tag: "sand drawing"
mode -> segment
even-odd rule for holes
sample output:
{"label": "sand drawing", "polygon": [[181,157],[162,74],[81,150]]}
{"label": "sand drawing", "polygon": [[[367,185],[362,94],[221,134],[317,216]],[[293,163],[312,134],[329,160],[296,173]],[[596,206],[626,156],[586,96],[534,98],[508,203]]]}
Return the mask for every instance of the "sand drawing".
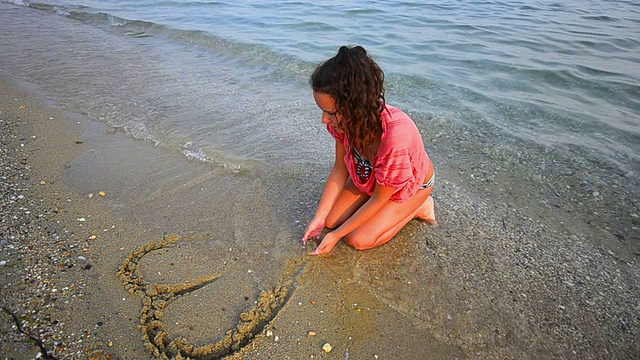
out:
{"label": "sand drawing", "polygon": [[294,286],[295,279],[302,269],[304,262],[291,261],[284,276],[277,285],[270,289],[263,290],[252,308],[245,312],[241,313],[238,324],[235,328],[228,330],[222,339],[214,343],[196,347],[184,338],[174,338],[166,331],[166,327],[162,320],[167,307],[179,296],[184,296],[217,280],[223,275],[212,275],[175,284],[156,284],[145,281],[140,269],[140,260],[150,252],[175,245],[182,238],[171,235],[133,251],[124,262],[116,274],[123,283],[126,290],[142,299],[143,307],[140,316],[141,323],[140,328],[143,334],[143,339],[149,349],[156,357],[164,359],[218,359],[225,356],[231,355],[251,343],[255,336],[263,331],[265,327],[278,313],[288,300]]}

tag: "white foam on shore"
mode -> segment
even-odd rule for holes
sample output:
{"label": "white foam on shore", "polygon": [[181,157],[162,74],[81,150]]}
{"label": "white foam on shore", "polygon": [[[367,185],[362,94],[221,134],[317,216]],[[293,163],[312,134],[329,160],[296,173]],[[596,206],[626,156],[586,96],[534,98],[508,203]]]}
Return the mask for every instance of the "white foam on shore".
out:
{"label": "white foam on shore", "polygon": [[5,3],[12,4],[20,6],[24,6],[26,7],[30,6],[30,1],[26,0],[0,0],[1,3]]}

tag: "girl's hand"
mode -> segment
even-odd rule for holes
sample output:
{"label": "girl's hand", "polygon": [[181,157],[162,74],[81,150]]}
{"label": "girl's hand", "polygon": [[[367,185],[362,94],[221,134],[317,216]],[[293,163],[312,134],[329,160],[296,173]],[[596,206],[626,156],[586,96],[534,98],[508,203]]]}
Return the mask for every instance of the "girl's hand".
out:
{"label": "girl's hand", "polygon": [[325,219],[318,219],[314,217],[310,222],[307,227],[303,236],[302,239],[303,244],[306,245],[307,241],[311,239],[315,239],[319,238],[322,232],[325,227]]}
{"label": "girl's hand", "polygon": [[318,246],[314,252],[309,255],[322,255],[331,252],[340,239],[340,237],[338,237],[332,232],[326,234],[322,241]]}

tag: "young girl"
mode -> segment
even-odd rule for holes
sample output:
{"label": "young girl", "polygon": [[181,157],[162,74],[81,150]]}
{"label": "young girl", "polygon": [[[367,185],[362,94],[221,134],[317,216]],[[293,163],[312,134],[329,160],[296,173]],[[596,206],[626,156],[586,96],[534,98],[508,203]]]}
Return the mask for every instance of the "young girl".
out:
{"label": "young girl", "polygon": [[363,47],[342,46],[336,55],[318,66],[311,76],[310,81],[316,103],[322,111],[322,121],[335,139],[335,161],[314,217],[309,223],[302,239],[305,244],[310,239],[319,238],[324,227],[334,230],[327,233],[312,255],[328,254],[341,239],[356,249],[369,249],[386,243],[406,224],[415,217],[436,225],[433,200],[431,196],[434,180],[433,166],[425,150],[421,136],[413,120],[400,110],[385,103],[383,82],[384,73]]}

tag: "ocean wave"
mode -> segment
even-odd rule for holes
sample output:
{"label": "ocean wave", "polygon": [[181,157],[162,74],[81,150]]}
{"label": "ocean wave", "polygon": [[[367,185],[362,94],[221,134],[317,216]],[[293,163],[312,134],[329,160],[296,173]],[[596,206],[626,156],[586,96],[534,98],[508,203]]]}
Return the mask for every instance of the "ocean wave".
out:
{"label": "ocean wave", "polygon": [[[67,17],[90,25],[110,27],[112,31],[121,33],[127,36],[139,38],[161,36],[171,41],[188,45],[194,45],[206,50],[218,54],[231,56],[247,64],[259,65],[264,64],[277,64],[281,70],[280,75],[285,73],[291,76],[303,75],[306,77],[313,65],[294,56],[275,51],[264,45],[239,41],[222,37],[205,30],[193,29],[180,29],[171,26],[150,21],[124,18],[111,13],[86,6],[66,6],[43,3],[37,3],[21,0],[8,1],[0,0],[0,1],[12,3],[38,10],[44,11]],[[326,30],[329,25],[322,23],[308,23],[307,26],[317,27]],[[297,79],[305,79],[301,76]]]}
{"label": "ocean wave", "polygon": [[0,0],[0,4],[1,3],[13,4],[19,6],[23,6],[27,7],[30,5],[30,1],[26,0]]}
{"label": "ocean wave", "polygon": [[248,160],[233,159],[228,156],[221,153],[209,154],[201,148],[196,149],[184,148],[183,144],[182,154],[188,159],[208,164],[225,169],[233,173],[238,173],[250,171],[255,167],[256,163]]}
{"label": "ocean wave", "polygon": [[[202,109],[213,103],[200,93],[217,93],[222,105],[244,115],[239,123],[250,123],[265,111],[264,106],[276,95],[283,106],[288,106],[286,96],[270,93],[284,83],[306,89],[307,79],[319,59],[336,52],[339,41],[359,39],[386,70],[389,99],[427,116],[431,111],[452,114],[452,121],[474,123],[479,117],[521,138],[538,140],[528,132],[531,127],[569,127],[579,137],[587,138],[617,131],[637,133],[640,120],[637,97],[640,92],[637,53],[640,43],[635,36],[633,11],[622,11],[602,5],[599,12],[570,4],[535,4],[535,8],[512,2],[471,2],[465,6],[443,2],[416,7],[416,3],[400,2],[333,7],[297,1],[263,8],[254,3],[180,1],[144,2],[121,0],[110,3],[92,2],[94,7],[37,3],[24,0],[0,0],[63,16],[116,35],[133,49],[141,44],[171,51],[163,75],[172,79],[168,96],[152,100],[154,108],[174,101],[173,94],[179,99],[195,99],[186,106]],[[218,164],[215,155],[189,148],[184,155],[194,160]],[[381,24],[376,36],[369,36],[364,30],[370,23]],[[143,63],[148,53],[142,52],[134,63]],[[244,102],[253,101],[257,91],[260,98],[250,107]],[[325,11],[326,17],[311,16],[318,10]],[[133,62],[124,61],[122,67],[111,71],[119,71]],[[427,12],[407,14],[420,8]],[[619,133],[623,137],[621,147],[630,143]],[[220,85],[212,89],[206,85],[215,83]],[[114,48],[104,43],[105,50]],[[182,89],[176,91],[182,79]]]}

